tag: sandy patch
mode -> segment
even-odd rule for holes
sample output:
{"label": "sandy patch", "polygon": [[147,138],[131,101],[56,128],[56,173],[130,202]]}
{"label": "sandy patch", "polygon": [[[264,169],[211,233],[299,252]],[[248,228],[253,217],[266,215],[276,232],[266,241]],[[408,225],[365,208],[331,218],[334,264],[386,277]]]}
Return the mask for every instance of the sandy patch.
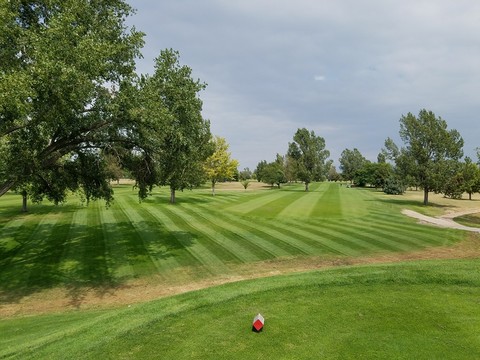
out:
{"label": "sandy patch", "polygon": [[456,217],[480,212],[480,209],[471,209],[459,211],[456,212],[451,210],[445,214],[437,217],[433,217],[424,215],[412,210],[404,209],[402,213],[410,217],[418,219],[422,224],[429,224],[440,227],[456,229],[474,232],[480,232],[480,228],[465,226],[458,223],[453,220]]}

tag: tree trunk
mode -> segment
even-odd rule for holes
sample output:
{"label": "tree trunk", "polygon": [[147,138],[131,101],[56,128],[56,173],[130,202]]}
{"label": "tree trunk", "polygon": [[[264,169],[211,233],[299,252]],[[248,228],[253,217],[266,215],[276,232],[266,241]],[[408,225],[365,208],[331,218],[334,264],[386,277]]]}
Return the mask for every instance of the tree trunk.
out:
{"label": "tree trunk", "polygon": [[175,204],[175,188],[171,187],[170,189],[171,191],[170,198],[170,202],[171,204]]}
{"label": "tree trunk", "polygon": [[27,212],[27,193],[24,189],[22,192],[22,212]]}
{"label": "tree trunk", "polygon": [[472,200],[472,194],[470,191],[469,196],[469,200]]}
{"label": "tree trunk", "polygon": [[309,190],[309,183],[307,182],[305,182],[305,191],[308,192]]}
{"label": "tree trunk", "polygon": [[215,183],[216,182],[212,181],[212,196],[215,196]]}
{"label": "tree trunk", "polygon": [[425,188],[424,191],[424,199],[423,203],[424,205],[428,205],[428,195],[429,191],[428,188]]}

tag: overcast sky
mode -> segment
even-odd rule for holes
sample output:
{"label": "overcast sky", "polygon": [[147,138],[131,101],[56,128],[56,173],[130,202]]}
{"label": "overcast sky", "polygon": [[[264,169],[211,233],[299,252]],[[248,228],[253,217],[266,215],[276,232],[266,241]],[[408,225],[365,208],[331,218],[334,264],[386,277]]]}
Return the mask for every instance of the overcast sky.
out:
{"label": "overcast sky", "polygon": [[210,119],[212,133],[227,138],[233,157],[240,161],[240,168],[249,167],[253,170],[260,160],[273,161],[276,153],[285,154],[296,130],[304,127],[325,138],[327,147],[337,167],[340,154],[345,148],[358,148],[362,154],[374,161],[388,136],[398,140],[399,118],[409,112],[416,114],[424,107],[446,120],[450,128],[458,129],[465,141],[465,154],[472,156],[480,141],[480,2],[471,0],[361,0],[140,0],[127,0],[138,12],[127,21],[146,34],[146,44],[137,70],[141,73],[152,73],[154,60],[162,49],[171,48],[180,51],[180,62],[192,68],[194,76],[207,83],[207,89],[201,93],[204,117]]}

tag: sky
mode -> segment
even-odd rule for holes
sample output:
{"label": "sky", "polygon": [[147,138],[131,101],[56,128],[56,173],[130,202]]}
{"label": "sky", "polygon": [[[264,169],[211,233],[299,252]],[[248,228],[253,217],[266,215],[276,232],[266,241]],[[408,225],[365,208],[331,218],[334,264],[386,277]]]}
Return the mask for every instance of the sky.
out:
{"label": "sky", "polygon": [[474,158],[474,149],[480,146],[480,2],[471,0],[334,0],[126,0],[137,11],[126,22],[146,34],[143,56],[137,63],[137,72],[152,75],[154,60],[164,48],[179,50],[181,64],[191,67],[194,76],[209,85],[200,94],[203,104],[203,116],[211,121],[211,133],[226,138],[233,158],[240,160],[240,169],[248,167],[253,171],[260,160],[273,161],[277,153],[285,154],[296,130],[305,127],[324,139],[336,167],[342,150],[356,148],[368,159],[375,162],[387,136],[393,138],[398,145],[402,144],[398,134],[400,118],[410,112],[416,115],[424,107],[447,121],[449,129],[457,129],[465,140],[464,153]]}

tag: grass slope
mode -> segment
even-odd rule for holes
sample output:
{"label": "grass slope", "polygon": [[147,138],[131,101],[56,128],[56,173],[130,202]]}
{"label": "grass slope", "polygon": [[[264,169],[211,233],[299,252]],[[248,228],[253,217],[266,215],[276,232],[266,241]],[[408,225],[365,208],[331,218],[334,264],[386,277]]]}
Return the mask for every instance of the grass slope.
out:
{"label": "grass slope", "polygon": [[312,184],[310,193],[304,193],[302,184],[286,186],[278,190],[220,192],[213,198],[207,190],[198,190],[180,195],[176,206],[167,204],[167,192],[159,192],[139,205],[136,193],[129,185],[119,186],[115,189],[115,202],[108,210],[100,201],[84,206],[74,197],[66,205],[56,206],[49,204],[31,205],[29,214],[18,213],[21,198],[17,195],[7,194],[0,199],[0,304],[14,302],[43,289],[66,287],[74,291],[89,286],[108,288],[118,286],[132,279],[154,276],[166,284],[189,282],[210,277],[234,275],[260,262],[297,257],[318,257],[322,259],[332,259],[393,252],[407,252],[451,244],[464,238],[464,232],[423,226],[400,214],[403,203],[374,191],[346,188],[335,184]]}
{"label": "grass slope", "polygon": [[[99,358],[120,359],[266,359],[393,359],[469,359],[480,358],[480,279],[479,260],[428,261],[381,266],[354,267],[261,279],[230,284],[114,310],[69,312],[64,314],[48,315],[8,319],[0,322],[0,358],[19,359],[41,358],[56,359],[95,359]],[[252,317],[260,311],[266,318],[264,331],[258,334],[251,331]]]}

